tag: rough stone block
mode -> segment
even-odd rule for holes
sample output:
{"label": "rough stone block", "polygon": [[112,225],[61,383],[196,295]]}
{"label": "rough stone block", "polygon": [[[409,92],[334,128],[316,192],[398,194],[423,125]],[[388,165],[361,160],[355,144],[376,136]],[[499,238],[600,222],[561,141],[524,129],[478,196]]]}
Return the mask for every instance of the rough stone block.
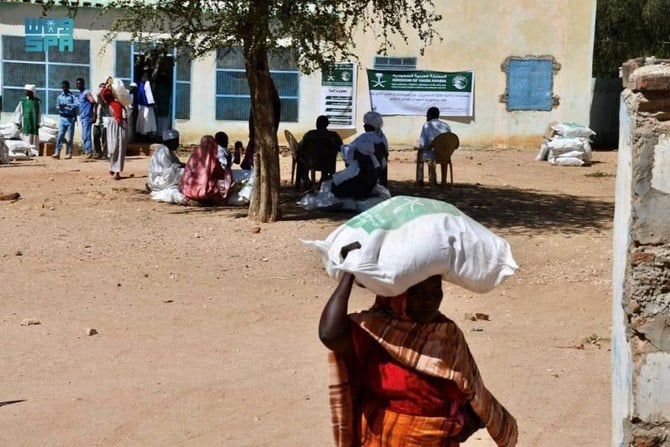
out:
{"label": "rough stone block", "polygon": [[662,64],[658,64],[654,65],[648,65],[637,68],[629,77],[627,87],[634,91],[666,91],[670,90],[670,65]]}
{"label": "rough stone block", "polygon": [[636,382],[637,393],[635,393],[635,409],[640,418],[648,423],[663,422],[670,412],[670,356],[666,353],[652,353],[645,355],[645,359],[639,370],[639,372]]}

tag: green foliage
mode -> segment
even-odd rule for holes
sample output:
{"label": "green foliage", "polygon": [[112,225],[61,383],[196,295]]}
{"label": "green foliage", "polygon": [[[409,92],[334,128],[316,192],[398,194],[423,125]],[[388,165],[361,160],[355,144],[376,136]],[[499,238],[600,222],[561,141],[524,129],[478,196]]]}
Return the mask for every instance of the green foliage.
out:
{"label": "green foliage", "polygon": [[670,9],[670,0],[598,0],[597,5],[593,73],[594,77],[618,77],[618,69],[626,60],[639,57],[655,56],[659,58],[670,58],[670,22],[667,18],[667,14]]}
{"label": "green foliage", "polygon": [[167,48],[188,48],[195,58],[216,50],[255,44],[264,45],[271,54],[280,47],[293,49],[299,66],[304,73],[310,73],[335,61],[355,59],[355,43],[353,37],[358,29],[372,33],[382,54],[392,47],[391,38],[397,35],[406,42],[408,29],[413,29],[425,46],[440,38],[434,26],[442,17],[434,13],[432,1],[412,0],[268,0],[189,1],[175,0],[151,2],[136,0],[119,0],[104,10],[118,15],[108,36],[109,41],[120,31],[130,31],[136,41],[156,40],[156,34],[164,36],[158,40]]}

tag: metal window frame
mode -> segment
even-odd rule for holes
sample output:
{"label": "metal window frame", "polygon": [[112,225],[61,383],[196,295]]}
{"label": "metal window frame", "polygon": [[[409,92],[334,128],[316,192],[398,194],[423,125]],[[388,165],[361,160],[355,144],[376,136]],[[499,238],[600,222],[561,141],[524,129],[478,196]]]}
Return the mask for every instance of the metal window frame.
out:
{"label": "metal window frame", "polygon": [[[38,95],[42,103],[43,114],[48,115],[51,107],[50,92],[60,92],[62,88],[50,88],[48,84],[49,83],[50,67],[57,66],[82,67],[87,68],[90,78],[91,68],[91,52],[90,39],[76,39],[74,41],[89,42],[89,48],[87,58],[89,63],[53,62],[49,62],[49,51],[44,51],[44,61],[37,61],[17,59],[5,59],[3,53],[0,60],[3,67],[5,63],[12,64],[28,64],[42,67],[45,71],[45,78],[46,85],[42,87],[37,85],[37,90],[44,92],[44,96]],[[2,82],[2,90],[24,90],[25,82],[20,85],[13,85],[8,83],[8,80],[3,77]],[[4,35],[0,35],[3,40],[8,37],[12,38],[23,39],[25,36]],[[71,80],[71,87],[74,88],[74,84]],[[12,107],[4,103],[3,108],[7,106]],[[3,47],[0,44],[0,49]]]}
{"label": "metal window frame", "polygon": [[409,71],[416,70],[418,58],[409,56],[393,56],[375,55],[373,62],[373,68],[376,70],[389,70],[400,71],[404,70]]}
{"label": "metal window frame", "polygon": [[[217,85],[215,86],[215,104],[218,105],[220,100],[225,100],[225,98],[229,98],[248,99],[251,103],[251,95],[229,94],[222,94],[216,93],[219,89],[218,80],[218,73],[242,73],[246,76],[246,72],[244,68],[240,68],[220,67],[218,60],[218,55],[216,55],[216,73]],[[300,84],[300,72],[296,65],[296,68],[292,70],[282,69],[270,70],[270,75],[277,74],[290,74],[296,76],[297,84],[297,95],[282,95],[282,92],[277,89],[281,100],[296,100],[298,105],[295,118],[295,119],[287,122],[299,122],[299,116]],[[224,117],[219,120],[226,121],[247,121],[249,118],[239,119],[233,119],[226,117]]]}

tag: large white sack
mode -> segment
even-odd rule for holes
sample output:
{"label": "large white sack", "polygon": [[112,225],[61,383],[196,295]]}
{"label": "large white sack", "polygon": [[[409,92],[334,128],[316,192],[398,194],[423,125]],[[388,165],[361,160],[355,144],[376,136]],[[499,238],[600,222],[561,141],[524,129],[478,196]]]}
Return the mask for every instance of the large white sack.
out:
{"label": "large white sack", "polygon": [[551,127],[559,134],[565,137],[582,137],[587,139],[596,134],[593,130],[585,126],[576,123],[566,122],[556,123]]}
{"label": "large white sack", "polygon": [[113,92],[119,102],[125,107],[129,107],[132,103],[132,98],[130,92],[126,88],[122,80],[118,78],[114,78],[113,82],[111,86]]}
{"label": "large white sack", "polygon": [[40,127],[40,129],[46,127],[46,128],[58,130],[58,122],[53,119],[43,116],[42,119],[42,123]]}
{"label": "large white sack", "polygon": [[334,180],[326,180],[321,183],[320,190],[314,193],[306,194],[296,203],[309,211],[318,209],[327,210],[339,210],[364,211],[391,197],[389,190],[383,186],[378,184],[374,188],[370,197],[360,200],[356,200],[352,197],[339,198],[334,195],[331,191]]}
{"label": "large white sack", "polygon": [[5,140],[5,145],[7,146],[9,158],[14,159],[22,159],[26,158],[35,157],[39,155],[38,150],[32,145],[21,140]]}
{"label": "large white sack", "polygon": [[549,159],[549,163],[553,165],[566,166],[582,166],[586,163],[580,158],[572,157],[558,157],[550,160]]}
{"label": "large white sack", "polygon": [[538,153],[536,156],[535,160],[538,161],[546,161],[548,157],[549,153],[549,151],[548,140],[545,139],[544,138]]}
{"label": "large white sack", "polygon": [[[409,287],[437,274],[442,275],[443,279],[462,286],[474,292],[485,293],[497,286],[508,276],[513,275],[518,267],[512,256],[509,244],[452,205],[445,202],[430,199],[404,196],[395,196],[354,217],[337,228],[324,241],[302,241],[321,252],[325,269],[331,277],[338,278],[344,272],[352,272],[358,281],[375,294],[386,296],[396,296],[406,291]],[[341,247],[357,241],[361,244],[361,248],[350,252],[344,261],[340,256]]]}
{"label": "large white sack", "polygon": [[0,135],[6,140],[8,140],[20,137],[20,130],[18,126],[12,122],[0,125]]}
{"label": "large white sack", "polygon": [[551,151],[563,151],[568,152],[574,150],[584,150],[585,144],[588,144],[588,139],[579,137],[571,138],[566,138],[556,137],[548,142],[548,146]]}
{"label": "large white sack", "polygon": [[179,190],[177,186],[172,186],[174,187],[166,188],[156,191],[152,191],[150,194],[152,199],[158,201],[169,203],[177,204],[181,204],[185,202],[185,197]]}
{"label": "large white sack", "polygon": [[38,133],[39,137],[39,141],[43,143],[55,143],[57,140],[57,130],[54,132],[48,129],[51,129],[49,128],[40,127]]}

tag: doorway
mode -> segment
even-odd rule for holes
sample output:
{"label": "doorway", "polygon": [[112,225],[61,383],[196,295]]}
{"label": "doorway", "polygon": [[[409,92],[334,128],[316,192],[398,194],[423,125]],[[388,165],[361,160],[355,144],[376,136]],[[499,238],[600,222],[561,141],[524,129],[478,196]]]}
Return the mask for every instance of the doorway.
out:
{"label": "doorway", "polygon": [[142,53],[135,53],[133,59],[133,81],[138,87],[137,94],[134,95],[133,114],[133,121],[135,142],[161,142],[163,131],[173,128],[173,103],[174,69],[175,63],[174,56],[156,49],[152,49]]}

